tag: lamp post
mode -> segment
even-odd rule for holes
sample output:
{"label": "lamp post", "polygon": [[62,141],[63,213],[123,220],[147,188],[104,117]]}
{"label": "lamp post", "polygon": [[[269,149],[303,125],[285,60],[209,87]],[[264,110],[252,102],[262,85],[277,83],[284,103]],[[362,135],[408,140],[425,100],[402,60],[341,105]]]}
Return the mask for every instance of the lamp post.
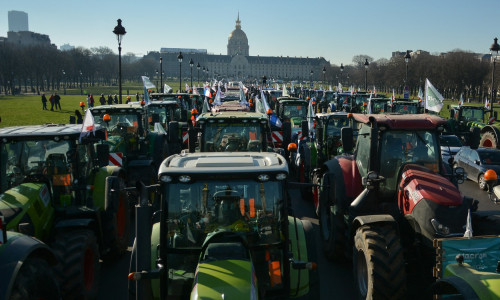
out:
{"label": "lamp post", "polygon": [[79,77],[80,85],[81,95],[83,95],[82,82],[82,72],[80,69],[79,73]]}
{"label": "lamp post", "polygon": [[192,74],[194,63],[192,59],[193,58],[191,58],[189,63],[191,72],[190,75],[191,83],[190,87],[193,88],[193,80],[192,76],[193,78]]}
{"label": "lamp post", "polygon": [[365,59],[364,68],[365,66],[365,91],[367,91],[367,72],[369,64],[369,63],[367,59]]}
{"label": "lamp post", "polygon": [[313,86],[312,79],[314,73],[312,69],[311,68],[310,75],[310,88],[314,87]]}
{"label": "lamp post", "polygon": [[323,73],[323,84],[325,84],[326,74],[326,67],[324,66],[322,71]]}
{"label": "lamp post", "polygon": [[340,71],[340,84],[342,84],[342,77],[344,69],[344,67],[342,63],[341,62]]}
{"label": "lamp post", "polygon": [[116,25],[113,31],[113,32],[117,37],[118,44],[119,58],[119,102],[121,105],[122,101],[122,92],[121,71],[121,42],[123,37],[126,33],[126,32],[125,28],[121,25],[122,20],[118,18],[117,23],[117,27]]}
{"label": "lamp post", "polygon": [[411,58],[410,52],[411,51],[407,50],[405,55],[404,58],[406,66],[405,86],[404,97],[405,99],[409,99],[409,92],[408,75],[408,64]]}
{"label": "lamp post", "polygon": [[162,57],[160,57],[160,90],[162,94],[164,91],[163,85],[162,81],[164,72],[163,73],[162,62]]}
{"label": "lamp post", "polygon": [[492,90],[490,109],[490,118],[492,117],[493,113],[493,102],[494,104],[496,94],[495,89],[495,80],[494,82],[495,69],[496,59],[498,55],[499,49],[500,51],[500,46],[498,43],[498,38],[494,37],[494,43],[492,44],[490,48],[490,52],[492,57],[493,66],[492,71],[492,77],[491,92]]}
{"label": "lamp post", "polygon": [[179,62],[179,92],[181,92],[182,78],[182,73],[181,66],[182,66],[181,64],[183,59],[182,52],[179,52],[179,56],[178,54],[177,58]]}
{"label": "lamp post", "polygon": [[66,95],[66,76],[65,76],[66,74],[63,68],[62,72],[63,76],[63,83],[64,95]]}
{"label": "lamp post", "polygon": [[198,61],[197,66],[197,83],[198,87],[200,85],[199,80],[199,72],[201,67]]}
{"label": "lamp post", "polygon": [[156,84],[157,88],[156,86],[156,92],[158,92],[158,73],[159,73],[158,69],[155,69],[156,77]]}

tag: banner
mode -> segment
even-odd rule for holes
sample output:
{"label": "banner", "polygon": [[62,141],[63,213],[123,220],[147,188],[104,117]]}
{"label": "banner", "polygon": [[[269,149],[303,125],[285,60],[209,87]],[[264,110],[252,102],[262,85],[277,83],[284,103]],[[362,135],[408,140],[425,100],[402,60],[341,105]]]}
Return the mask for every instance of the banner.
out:
{"label": "banner", "polygon": [[85,115],[81,130],[81,132],[79,140],[81,143],[81,139],[84,137],[89,135],[91,131],[95,136],[95,125],[94,118],[92,114],[90,109],[87,109]]}

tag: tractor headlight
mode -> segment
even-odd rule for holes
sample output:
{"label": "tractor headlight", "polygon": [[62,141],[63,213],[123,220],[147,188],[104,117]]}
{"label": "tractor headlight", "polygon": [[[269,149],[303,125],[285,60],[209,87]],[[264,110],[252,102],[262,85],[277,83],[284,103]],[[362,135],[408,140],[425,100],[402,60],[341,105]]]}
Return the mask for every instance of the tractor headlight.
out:
{"label": "tractor headlight", "polygon": [[280,173],[276,175],[276,180],[281,180],[279,181],[284,180],[287,178],[287,175],[284,173]]}
{"label": "tractor headlight", "polygon": [[446,226],[440,223],[440,222],[433,218],[432,220],[431,218],[431,223],[434,229],[436,234],[443,236],[446,236],[450,234],[450,230],[449,227]]}
{"label": "tractor headlight", "polygon": [[191,177],[187,175],[183,175],[179,176],[179,182],[183,183],[187,183],[191,181]]}
{"label": "tractor headlight", "polygon": [[262,182],[268,181],[270,177],[269,176],[268,174],[262,174],[258,175],[258,180]]}
{"label": "tractor headlight", "polygon": [[165,183],[170,183],[172,181],[172,177],[167,175],[162,175],[160,178],[161,181]]}

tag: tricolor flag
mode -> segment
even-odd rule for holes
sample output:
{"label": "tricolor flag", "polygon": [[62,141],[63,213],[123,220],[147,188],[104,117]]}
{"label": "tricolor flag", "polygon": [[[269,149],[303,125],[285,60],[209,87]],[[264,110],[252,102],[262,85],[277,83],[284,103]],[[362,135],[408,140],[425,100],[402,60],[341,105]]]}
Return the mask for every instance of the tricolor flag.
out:
{"label": "tricolor flag", "polygon": [[90,133],[91,131],[95,136],[95,124],[93,116],[90,109],[87,109],[85,115],[81,130],[81,132],[79,140],[81,143],[81,139],[84,137],[88,136]]}
{"label": "tricolor flag", "polygon": [[280,128],[282,127],[282,123],[278,117],[274,114],[272,114],[270,118],[270,123],[275,126]]}
{"label": "tricolor flag", "polygon": [[425,109],[433,111],[439,113],[442,108],[444,98],[431,83],[426,77],[425,90]]}

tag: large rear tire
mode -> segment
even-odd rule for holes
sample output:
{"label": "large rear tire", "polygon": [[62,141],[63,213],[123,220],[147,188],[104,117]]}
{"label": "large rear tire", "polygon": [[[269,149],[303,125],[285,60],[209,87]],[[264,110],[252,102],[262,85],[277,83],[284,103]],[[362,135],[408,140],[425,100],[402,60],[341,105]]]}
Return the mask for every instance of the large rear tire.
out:
{"label": "large rear tire", "polygon": [[318,212],[319,216],[320,231],[324,254],[330,260],[338,260],[344,257],[345,237],[345,224],[343,218],[343,213],[340,211],[339,206],[336,200],[335,185],[335,180],[327,173],[323,175],[322,186],[319,190],[319,205]]}
{"label": "large rear tire", "polygon": [[353,272],[359,299],[404,299],[406,296],[406,280],[405,263],[399,237],[393,226],[386,224],[372,224],[363,226],[357,229],[354,239],[353,256]]}
{"label": "large rear tire", "polygon": [[59,287],[51,269],[46,260],[35,257],[27,259],[22,265],[12,287],[12,291],[9,300],[41,299],[54,300],[59,300],[60,298]]}
{"label": "large rear tire", "polygon": [[56,237],[52,247],[57,257],[59,262],[55,269],[56,276],[59,280],[63,299],[95,299],[97,295],[98,289],[100,268],[99,261],[99,250],[95,234],[92,231],[83,229],[59,233]]}

